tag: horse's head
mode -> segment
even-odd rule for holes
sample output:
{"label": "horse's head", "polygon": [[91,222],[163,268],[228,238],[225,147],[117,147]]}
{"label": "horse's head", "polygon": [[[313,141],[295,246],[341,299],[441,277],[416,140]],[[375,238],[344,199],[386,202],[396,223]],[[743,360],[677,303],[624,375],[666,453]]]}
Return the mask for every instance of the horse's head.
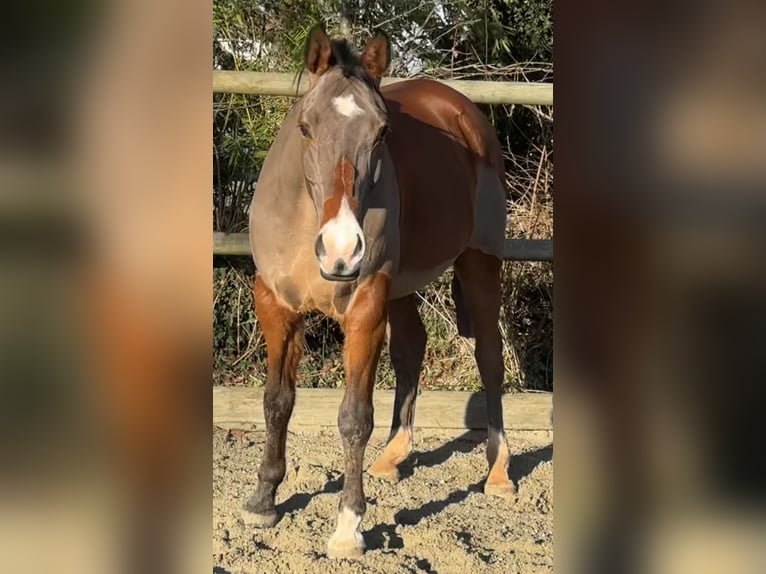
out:
{"label": "horse's head", "polygon": [[380,32],[371,39],[360,57],[356,56],[344,41],[331,41],[318,24],[310,32],[305,49],[305,65],[311,75],[309,92],[303,98],[296,130],[300,130],[303,138],[303,168],[308,189],[316,207],[320,223],[315,249],[321,273],[325,279],[339,281],[352,280],[358,277],[366,249],[366,243],[361,224],[367,194],[379,177],[381,166],[381,143],[388,128],[388,112],[378,88],[382,76],[389,65],[390,47],[387,37]]}

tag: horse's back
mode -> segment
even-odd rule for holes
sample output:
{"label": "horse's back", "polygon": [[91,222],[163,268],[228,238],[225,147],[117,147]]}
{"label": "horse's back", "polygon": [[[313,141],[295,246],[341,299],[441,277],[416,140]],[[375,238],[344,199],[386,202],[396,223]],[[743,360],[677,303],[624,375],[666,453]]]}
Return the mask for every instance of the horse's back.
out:
{"label": "horse's back", "polygon": [[502,183],[503,167],[501,148],[493,128],[485,116],[468,98],[444,84],[428,80],[411,80],[385,86],[382,91],[389,108],[391,131],[386,141],[396,170],[400,196],[400,271],[406,273],[446,267],[469,246],[501,257],[505,230],[505,191]]}

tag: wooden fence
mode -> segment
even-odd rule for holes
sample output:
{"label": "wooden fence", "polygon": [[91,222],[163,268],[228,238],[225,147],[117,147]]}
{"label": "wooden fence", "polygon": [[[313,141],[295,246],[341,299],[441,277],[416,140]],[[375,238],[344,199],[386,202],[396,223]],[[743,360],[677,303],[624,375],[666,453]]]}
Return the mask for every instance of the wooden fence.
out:
{"label": "wooden fence", "polygon": [[[427,399],[419,401],[416,427],[462,430],[486,428],[486,414],[484,410],[485,396],[468,393],[429,391]],[[459,81],[443,81],[478,103],[498,104],[553,105],[553,85],[509,82]],[[219,71],[213,71],[213,92],[281,96],[298,96],[304,94],[309,84],[305,75],[299,85],[292,74]],[[264,428],[262,405],[262,389],[213,388],[213,421],[215,425],[232,428]],[[503,396],[503,407],[506,414],[506,429],[516,431],[552,431],[552,395],[548,393],[515,393]],[[293,413],[293,426],[336,426],[340,391],[335,389],[297,389],[296,409]],[[504,254],[505,260],[532,261],[553,261],[553,240],[506,239]],[[251,255],[247,233],[229,234],[214,233],[214,255]],[[387,433],[394,396],[393,391],[375,391],[375,427],[381,436]],[[383,78],[383,85],[407,80],[403,78]]]}
{"label": "wooden fence", "polygon": [[[552,261],[553,253],[553,240],[506,239],[504,247],[504,259],[510,261]],[[228,234],[217,232],[213,233],[214,245],[213,251],[215,255],[237,256],[251,255],[248,233],[242,233]]]}
{"label": "wooden fence", "polygon": [[[422,392],[417,405],[416,428],[466,431],[486,429],[486,396],[484,392],[440,391],[431,390]],[[223,387],[213,387],[213,423],[224,428],[265,428],[263,408],[263,388]],[[552,431],[552,393],[506,393],[501,397],[505,417],[505,429],[509,431]],[[337,427],[338,410],[342,389],[318,389],[298,388],[290,425],[292,429],[307,427]],[[378,434],[388,434],[395,397],[394,390],[376,389],[374,393],[374,426]]]}
{"label": "wooden fence", "polygon": [[[508,82],[455,80],[438,80],[461,92],[477,103],[500,104],[553,105],[553,83]],[[221,93],[237,93],[254,95],[295,96],[303,95],[308,88],[308,74],[303,74],[300,84],[297,83],[297,75],[288,73],[276,73],[233,71],[213,71],[213,91]],[[390,84],[408,80],[410,78],[384,77],[381,85]]]}
{"label": "wooden fence", "polygon": [[[438,80],[465,94],[476,103],[497,104],[553,105],[553,83],[501,82],[453,80]],[[305,74],[297,84],[297,75],[286,73],[275,73],[215,70],[213,74],[213,92],[224,93],[239,93],[253,95],[300,96],[308,89],[308,79]],[[524,239],[505,239],[504,259],[515,261],[553,261],[553,241],[549,239],[538,240]],[[244,233],[232,234],[214,233],[213,255],[251,255],[248,234]],[[409,80],[406,78],[385,77],[382,81],[383,85]]]}

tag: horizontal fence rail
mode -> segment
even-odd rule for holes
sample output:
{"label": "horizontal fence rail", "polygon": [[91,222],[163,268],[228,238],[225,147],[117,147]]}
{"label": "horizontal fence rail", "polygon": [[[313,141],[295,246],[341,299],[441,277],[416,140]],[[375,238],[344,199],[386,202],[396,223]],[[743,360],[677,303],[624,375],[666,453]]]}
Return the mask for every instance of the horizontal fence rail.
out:
{"label": "horizontal fence rail", "polygon": [[[420,392],[414,424],[417,429],[429,428],[455,430],[486,430],[486,394],[455,391],[429,391]],[[230,428],[246,428],[252,425],[259,429],[266,428],[262,405],[264,388],[213,387],[213,424]],[[553,431],[552,420],[552,393],[506,393],[501,398],[505,415],[505,429],[516,431]],[[295,404],[290,423],[291,428],[320,427],[337,427],[338,408],[342,399],[343,391],[339,389],[321,389],[297,388]],[[374,393],[374,426],[379,432],[388,433],[396,393],[391,390],[376,389]]]}
{"label": "horizontal fence rail", "polygon": [[[553,105],[553,83],[506,82],[463,80],[444,80],[433,78],[459,91],[477,103],[500,104]],[[307,73],[303,74],[300,84],[297,84],[297,74],[286,73],[237,71],[227,71],[213,70],[213,92],[222,93],[235,93],[255,95],[288,96],[298,96],[305,93],[309,84]],[[382,81],[384,85],[410,80],[415,78],[384,77]]]}
{"label": "horizontal fence rail", "polygon": [[[508,261],[553,261],[553,240],[506,239],[504,247],[504,259]],[[236,256],[251,256],[251,251],[248,233],[227,234],[214,231],[214,238],[213,251],[214,255]]]}

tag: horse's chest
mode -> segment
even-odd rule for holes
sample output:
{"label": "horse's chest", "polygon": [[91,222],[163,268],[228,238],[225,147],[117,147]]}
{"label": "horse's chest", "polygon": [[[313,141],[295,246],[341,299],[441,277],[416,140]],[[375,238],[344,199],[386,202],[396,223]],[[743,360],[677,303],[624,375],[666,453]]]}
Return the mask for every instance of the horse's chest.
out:
{"label": "horse's chest", "polygon": [[289,224],[282,224],[256,214],[251,221],[251,241],[257,272],[274,291],[277,297],[285,306],[299,313],[317,310],[331,316],[335,316],[334,304],[336,299],[335,285],[321,278],[317,260],[313,252],[313,243],[316,234],[314,221],[304,222],[301,218],[291,219]]}
{"label": "horse's chest", "polygon": [[312,256],[296,254],[295,259],[274,270],[271,282],[275,291],[288,307],[299,313],[318,311],[328,316],[338,319],[343,315],[353,294],[352,284],[335,283],[325,280],[321,277],[316,259]]}

